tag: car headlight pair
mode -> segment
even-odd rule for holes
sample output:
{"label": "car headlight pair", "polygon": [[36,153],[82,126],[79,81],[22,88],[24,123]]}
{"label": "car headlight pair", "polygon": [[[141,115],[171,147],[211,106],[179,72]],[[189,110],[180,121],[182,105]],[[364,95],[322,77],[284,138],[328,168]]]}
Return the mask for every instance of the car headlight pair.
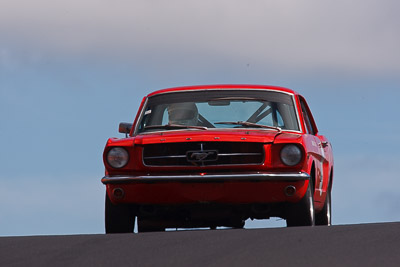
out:
{"label": "car headlight pair", "polygon": [[303,155],[302,151],[297,145],[291,144],[287,144],[289,145],[285,145],[281,150],[280,155],[281,160],[285,165],[290,166],[294,166],[298,164],[299,164],[302,159]]}
{"label": "car headlight pair", "polygon": [[114,168],[121,168],[125,166],[128,163],[129,159],[129,154],[127,150],[121,147],[112,147],[108,152],[106,158],[109,165]]}

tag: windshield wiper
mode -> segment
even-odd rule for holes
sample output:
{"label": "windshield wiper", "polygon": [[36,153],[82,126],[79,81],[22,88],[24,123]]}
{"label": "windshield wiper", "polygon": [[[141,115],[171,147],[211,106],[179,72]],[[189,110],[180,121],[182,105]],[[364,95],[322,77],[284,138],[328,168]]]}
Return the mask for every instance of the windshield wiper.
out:
{"label": "windshield wiper", "polygon": [[265,128],[277,130],[279,132],[281,132],[283,130],[279,127],[271,126],[254,123],[245,121],[239,121],[235,122],[216,122],[213,124],[226,124],[235,125],[239,125],[247,127]]}
{"label": "windshield wiper", "polygon": [[166,124],[164,125],[153,125],[145,126],[144,129],[194,129],[205,130],[209,129],[207,127],[199,126],[191,126],[175,124]]}

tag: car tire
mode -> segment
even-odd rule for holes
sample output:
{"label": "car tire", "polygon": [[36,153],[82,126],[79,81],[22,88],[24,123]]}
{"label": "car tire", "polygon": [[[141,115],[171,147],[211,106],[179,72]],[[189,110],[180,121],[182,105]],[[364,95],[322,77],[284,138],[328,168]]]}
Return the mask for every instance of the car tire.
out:
{"label": "car tire", "polygon": [[232,228],[237,229],[243,229],[245,225],[245,220],[241,219],[237,220],[234,220],[232,224]]}
{"label": "car tire", "polygon": [[331,190],[329,189],[327,193],[327,194],[324,206],[322,210],[318,213],[316,215],[316,225],[321,225],[330,226],[331,224]]}
{"label": "car tire", "polygon": [[144,220],[139,217],[138,218],[137,223],[138,229],[138,233],[151,232],[161,232],[165,231],[165,228],[163,224],[162,226],[162,223],[155,220]]}
{"label": "car tire", "polygon": [[312,183],[310,180],[306,194],[300,202],[290,205],[287,216],[286,221],[288,227],[301,226],[314,226],[315,224],[314,198],[313,197]]}
{"label": "car tire", "polygon": [[114,205],[110,200],[106,192],[105,203],[105,230],[106,234],[113,233],[133,233],[134,225],[135,221],[135,217],[131,207],[126,205]]}

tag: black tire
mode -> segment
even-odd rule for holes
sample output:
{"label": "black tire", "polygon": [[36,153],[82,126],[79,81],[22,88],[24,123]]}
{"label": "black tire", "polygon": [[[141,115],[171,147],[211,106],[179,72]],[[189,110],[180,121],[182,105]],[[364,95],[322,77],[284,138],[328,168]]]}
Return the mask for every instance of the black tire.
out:
{"label": "black tire", "polygon": [[131,207],[126,205],[114,205],[110,200],[106,192],[105,203],[105,230],[106,234],[113,233],[133,233],[135,218],[134,214]]}
{"label": "black tire", "polygon": [[165,231],[165,226],[162,224],[163,223],[156,220],[143,220],[142,218],[138,217],[137,222],[138,229],[138,233],[151,232],[161,232]]}
{"label": "black tire", "polygon": [[327,194],[324,206],[322,210],[318,213],[316,215],[316,225],[321,225],[330,226],[331,224],[331,190],[329,189],[327,193]]}
{"label": "black tire", "polygon": [[243,229],[245,225],[245,220],[241,219],[233,221],[232,228],[237,229]]}
{"label": "black tire", "polygon": [[312,186],[312,182],[310,180],[309,186],[305,195],[301,201],[297,203],[290,206],[288,210],[286,221],[288,227],[299,226],[315,226],[315,218],[314,203]]}

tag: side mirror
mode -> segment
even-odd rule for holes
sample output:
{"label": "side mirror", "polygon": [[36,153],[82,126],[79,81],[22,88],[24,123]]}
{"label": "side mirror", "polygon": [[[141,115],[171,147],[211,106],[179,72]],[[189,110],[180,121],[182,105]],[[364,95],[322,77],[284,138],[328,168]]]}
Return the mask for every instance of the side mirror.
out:
{"label": "side mirror", "polygon": [[119,125],[119,133],[125,133],[126,137],[127,137],[130,132],[132,128],[132,123],[121,122]]}

